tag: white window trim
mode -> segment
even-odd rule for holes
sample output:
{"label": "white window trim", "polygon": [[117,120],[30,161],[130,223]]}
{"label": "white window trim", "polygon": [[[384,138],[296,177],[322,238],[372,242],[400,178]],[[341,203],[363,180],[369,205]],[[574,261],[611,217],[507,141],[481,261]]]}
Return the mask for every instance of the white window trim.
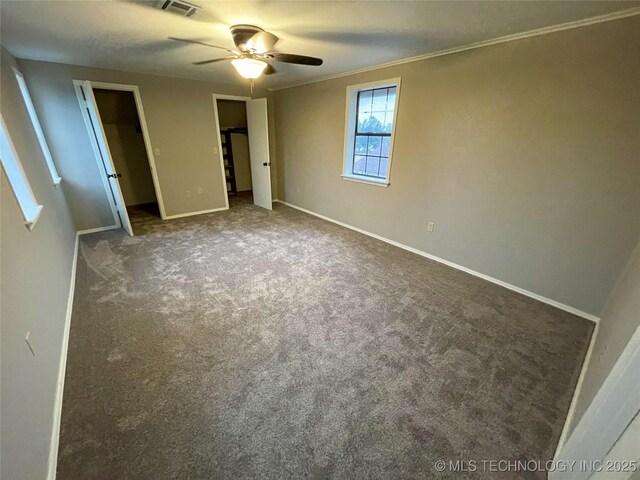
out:
{"label": "white window trim", "polygon": [[[390,186],[390,177],[398,113],[398,108],[400,95],[401,77],[348,86],[346,96],[345,131],[345,143],[343,165],[342,179],[355,182],[384,187]],[[389,156],[387,166],[387,171],[384,179],[378,179],[352,173],[352,167],[353,151],[355,143],[355,124],[357,116],[357,97],[359,91],[374,88],[386,87],[389,86],[396,86],[396,96],[394,110],[394,116],[390,140]]]}
{"label": "white window trim", "polygon": [[14,67],[12,67],[16,77],[22,96],[37,137],[54,184],[56,186],[60,184],[62,179],[59,175],[51,154],[34,106],[24,77],[20,71]]}
{"label": "white window trim", "polygon": [[23,217],[25,225],[29,230],[32,230],[40,216],[43,206],[38,204],[25,173],[1,112],[0,114],[0,154],[1,162],[12,188],[15,197],[20,207]]}

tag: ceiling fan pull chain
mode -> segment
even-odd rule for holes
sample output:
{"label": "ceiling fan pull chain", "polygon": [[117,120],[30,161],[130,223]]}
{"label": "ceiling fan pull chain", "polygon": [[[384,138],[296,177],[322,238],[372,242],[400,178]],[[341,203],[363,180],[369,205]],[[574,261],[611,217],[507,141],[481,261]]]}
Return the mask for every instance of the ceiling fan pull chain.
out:
{"label": "ceiling fan pull chain", "polygon": [[254,79],[251,79],[250,82],[251,91],[251,95],[253,95],[254,83]]}

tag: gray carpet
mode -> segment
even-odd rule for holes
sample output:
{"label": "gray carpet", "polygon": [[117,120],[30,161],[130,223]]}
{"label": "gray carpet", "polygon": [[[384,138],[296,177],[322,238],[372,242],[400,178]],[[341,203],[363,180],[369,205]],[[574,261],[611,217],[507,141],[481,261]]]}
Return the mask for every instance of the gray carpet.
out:
{"label": "gray carpet", "polygon": [[[115,230],[81,237],[64,398],[58,469],[58,479],[425,478],[459,477],[450,472],[437,473],[432,464],[437,460],[530,459],[549,460],[553,455],[592,330],[587,321],[469,275],[279,204],[270,213],[241,200],[228,211],[164,222],[141,210],[133,217],[136,238]],[[543,472],[508,477],[543,478]]]}

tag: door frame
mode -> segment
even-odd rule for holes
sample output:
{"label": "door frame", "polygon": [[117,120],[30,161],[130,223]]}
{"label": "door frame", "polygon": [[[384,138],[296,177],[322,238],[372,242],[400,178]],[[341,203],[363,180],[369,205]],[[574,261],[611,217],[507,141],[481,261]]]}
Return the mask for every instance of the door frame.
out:
{"label": "door frame", "polygon": [[[640,327],[638,327],[632,336],[586,410],[563,445],[557,451],[553,461],[570,463],[575,460],[579,466],[581,461],[592,462],[600,462],[604,472],[606,468],[604,460],[640,411],[640,398],[636,396],[637,385],[640,369]],[[549,473],[549,480],[571,479],[576,480],[589,478],[593,472],[579,470],[567,471],[558,469]],[[634,461],[635,458],[626,460]]]}
{"label": "door frame", "polygon": [[222,144],[220,136],[220,124],[217,100],[226,100],[239,101],[245,103],[245,112],[246,110],[246,103],[252,99],[251,97],[220,94],[212,94],[213,101],[214,119],[217,142],[217,147],[219,155],[221,172],[221,176],[223,188],[223,192],[225,193],[225,201],[226,209],[229,209],[229,203],[226,178],[225,171]]}
{"label": "door frame", "polygon": [[114,221],[114,225],[106,227],[111,228],[119,228],[123,226],[119,216],[116,205],[106,173],[104,165],[102,163],[99,147],[94,137],[91,133],[91,123],[86,110],[84,96],[82,90],[83,80],[73,80],[74,89],[80,106],[80,109],[87,131],[89,139],[100,174],[100,176],[104,189],[112,214]]}
{"label": "door frame", "polygon": [[[134,97],[137,112],[143,136],[147,158],[150,169],[157,201],[161,218],[163,221],[167,218],[160,186],[147,124],[138,85],[118,84],[115,83],[90,81],[92,88],[111,90],[132,92]],[[121,226],[116,207],[110,193],[110,187],[106,178],[105,168],[100,159],[98,148],[95,141],[91,139],[95,159],[102,174],[103,184],[113,213],[115,222],[117,227]],[[73,80],[74,85],[78,99],[81,105],[83,101],[82,94],[80,87],[85,80]],[[87,129],[90,129],[86,112],[81,108]]]}

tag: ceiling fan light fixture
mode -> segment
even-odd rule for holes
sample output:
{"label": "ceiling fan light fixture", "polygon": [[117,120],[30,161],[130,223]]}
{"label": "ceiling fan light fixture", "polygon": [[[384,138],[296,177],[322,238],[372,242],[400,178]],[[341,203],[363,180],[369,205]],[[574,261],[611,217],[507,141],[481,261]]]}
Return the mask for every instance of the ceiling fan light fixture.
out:
{"label": "ceiling fan light fixture", "polygon": [[257,79],[263,72],[267,66],[267,63],[263,61],[249,58],[242,58],[240,59],[232,60],[232,64],[241,76],[247,79]]}

